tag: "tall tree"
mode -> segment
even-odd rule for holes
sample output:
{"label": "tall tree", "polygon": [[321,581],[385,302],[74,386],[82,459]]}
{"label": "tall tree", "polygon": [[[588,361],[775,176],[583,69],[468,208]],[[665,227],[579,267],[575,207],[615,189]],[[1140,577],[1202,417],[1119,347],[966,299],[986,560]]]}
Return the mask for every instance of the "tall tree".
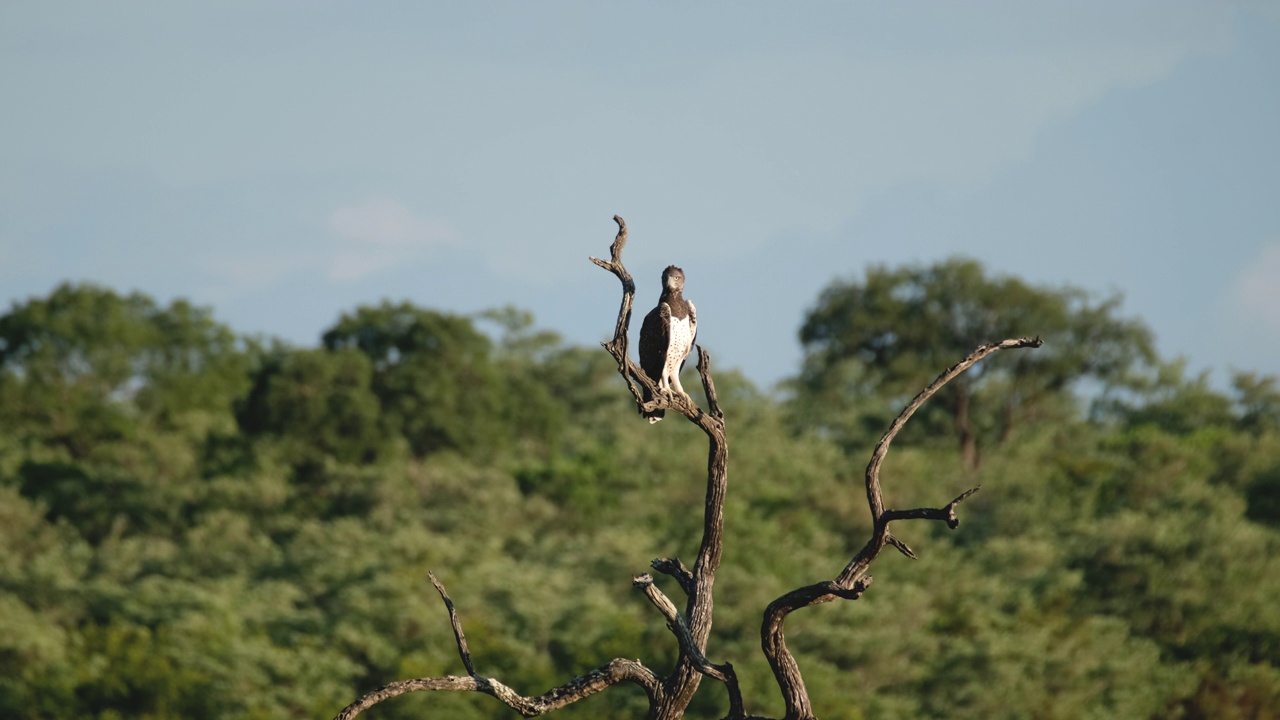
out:
{"label": "tall tree", "polygon": [[296,463],[319,462],[327,455],[346,463],[372,462],[384,443],[377,398],[370,388],[372,371],[369,358],[352,348],[329,351],[318,349],[290,350],[279,348],[267,355],[255,376],[253,386],[239,408],[239,421],[243,431],[254,436],[268,435],[282,439],[287,446],[286,455]]}
{"label": "tall tree", "polygon": [[395,304],[386,301],[377,307],[363,306],[344,316],[322,336],[325,347],[331,350],[354,348],[367,355],[373,364],[373,388],[389,421],[401,431],[419,457],[441,449],[467,449],[491,443],[503,433],[497,424],[501,379],[492,360],[492,342],[466,317],[423,309],[406,302]]}
{"label": "tall tree", "polygon": [[83,455],[94,437],[111,437],[125,431],[134,412],[169,426],[194,423],[198,427],[209,427],[209,415],[229,427],[233,400],[246,385],[247,354],[235,334],[214,320],[208,310],[179,299],[166,308],[138,292],[125,296],[93,285],[64,283],[45,298],[33,298],[0,317],[0,371],[10,378],[4,384],[6,412],[26,416],[26,427],[39,428],[45,438],[69,448],[73,454]]}
{"label": "tall tree", "polygon": [[1154,359],[1152,333],[1139,321],[1117,317],[1118,296],[1096,300],[1079,288],[1056,289],[1032,286],[1014,277],[990,276],[976,260],[956,258],[937,263],[896,268],[872,265],[861,279],[836,280],[822,292],[815,307],[808,312],[799,335],[805,351],[804,367],[796,383],[798,401],[819,408],[851,402],[849,397],[832,397],[832,389],[843,386],[861,394],[876,394],[895,404],[931,378],[934,373],[978,344],[1037,332],[1046,343],[1041,352],[999,357],[956,379],[939,396],[939,408],[945,411],[967,468],[979,465],[980,438],[1007,439],[1022,415],[1042,404],[1055,393],[1087,377],[1105,383],[1119,382],[1133,366]]}

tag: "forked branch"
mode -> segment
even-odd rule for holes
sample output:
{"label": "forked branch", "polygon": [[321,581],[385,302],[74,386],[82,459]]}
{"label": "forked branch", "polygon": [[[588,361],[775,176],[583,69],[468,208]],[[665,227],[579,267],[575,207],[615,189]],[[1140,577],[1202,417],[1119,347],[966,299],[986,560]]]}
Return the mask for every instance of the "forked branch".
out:
{"label": "forked branch", "polygon": [[696,643],[685,620],[678,612],[674,604],[654,585],[652,576],[647,573],[634,577],[633,585],[642,590],[667,621],[668,627],[676,636],[683,652],[687,654],[700,672],[723,682],[728,690],[730,706],[728,720],[734,720],[745,716],[743,702],[736,674],[730,662],[719,665],[710,662]]}
{"label": "forked branch", "polygon": [[[621,254],[629,236],[624,219],[616,214],[613,218],[619,229],[610,249],[610,259],[606,261],[592,256],[590,261],[615,275],[622,285],[623,295],[615,326],[614,336],[602,345],[614,358],[639,410],[669,409],[684,415],[710,435],[718,430],[723,432],[723,425],[709,420],[722,420],[709,367],[709,356],[702,347],[698,347],[699,356],[698,369],[709,404],[710,411],[706,414],[686,395],[659,389],[657,382],[651,378],[630,358],[628,332],[633,310],[636,288],[634,280],[622,261]],[[649,391],[650,401],[646,403],[643,398],[642,386]]]}
{"label": "forked branch", "polygon": [[966,491],[942,508],[921,508],[906,510],[885,509],[881,487],[880,470],[892,442],[916,410],[951,380],[987,356],[1002,349],[1041,347],[1042,341],[1037,337],[1024,337],[983,345],[940,375],[914,398],[891,424],[876,446],[866,470],[865,487],[873,522],[872,536],[835,579],[799,588],[780,597],[766,608],[761,629],[762,648],[772,668],[784,698],[787,720],[807,720],[813,717],[812,706],[796,661],[786,646],[783,626],[788,615],[798,609],[839,599],[858,599],[873,580],[866,572],[887,544],[914,560],[915,554],[908,546],[889,532],[889,524],[896,520],[923,519],[944,521],[952,530],[960,524],[955,511],[958,504],[977,491],[976,487]]}
{"label": "forked branch", "polygon": [[652,706],[660,702],[663,690],[658,677],[638,661],[619,658],[536,697],[523,696],[499,681],[475,673],[457,612],[445,589],[432,572],[428,576],[439,593],[448,611],[459,652],[469,676],[447,676],[397,681],[362,696],[337,715],[334,720],[350,720],[365,710],[385,700],[410,692],[426,690],[483,693],[498,699],[523,717],[536,717],[573,703],[621,682],[635,683],[644,689]]}

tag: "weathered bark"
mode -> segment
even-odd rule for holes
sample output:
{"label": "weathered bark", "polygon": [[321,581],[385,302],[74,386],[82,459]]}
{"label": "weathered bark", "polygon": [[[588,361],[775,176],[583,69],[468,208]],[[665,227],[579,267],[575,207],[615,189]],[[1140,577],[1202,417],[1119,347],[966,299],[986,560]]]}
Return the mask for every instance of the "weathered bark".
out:
{"label": "weathered bark", "polygon": [[963,466],[969,470],[977,470],[980,461],[976,435],[973,429],[970,417],[971,394],[968,386],[962,383],[956,386],[954,413],[954,425],[961,448]]}

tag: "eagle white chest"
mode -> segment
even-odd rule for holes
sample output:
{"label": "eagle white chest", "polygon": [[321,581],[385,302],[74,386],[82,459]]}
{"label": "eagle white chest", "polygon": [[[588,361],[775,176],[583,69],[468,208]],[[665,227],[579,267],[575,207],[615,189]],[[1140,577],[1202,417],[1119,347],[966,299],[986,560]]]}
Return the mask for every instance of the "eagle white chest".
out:
{"label": "eagle white chest", "polygon": [[673,387],[680,388],[679,376],[680,368],[690,353],[694,337],[694,331],[690,316],[682,318],[671,317],[669,331],[669,341],[660,385],[664,387]]}

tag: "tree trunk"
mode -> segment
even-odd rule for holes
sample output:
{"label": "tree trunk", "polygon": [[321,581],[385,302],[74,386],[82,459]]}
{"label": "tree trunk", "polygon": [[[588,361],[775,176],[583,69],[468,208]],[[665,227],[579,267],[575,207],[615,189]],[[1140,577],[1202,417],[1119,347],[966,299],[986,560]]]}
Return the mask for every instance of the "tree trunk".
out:
{"label": "tree trunk", "polygon": [[968,386],[964,384],[959,384],[956,389],[956,398],[954,422],[957,435],[960,445],[964,467],[969,470],[974,470],[978,468],[980,460],[976,437],[971,424],[969,411],[971,395]]}
{"label": "tree trunk", "polygon": [[1011,401],[1007,400],[1003,405],[1002,419],[1003,419],[998,442],[1002,446],[1006,444],[1010,438],[1014,429],[1015,419],[1015,404]]}

